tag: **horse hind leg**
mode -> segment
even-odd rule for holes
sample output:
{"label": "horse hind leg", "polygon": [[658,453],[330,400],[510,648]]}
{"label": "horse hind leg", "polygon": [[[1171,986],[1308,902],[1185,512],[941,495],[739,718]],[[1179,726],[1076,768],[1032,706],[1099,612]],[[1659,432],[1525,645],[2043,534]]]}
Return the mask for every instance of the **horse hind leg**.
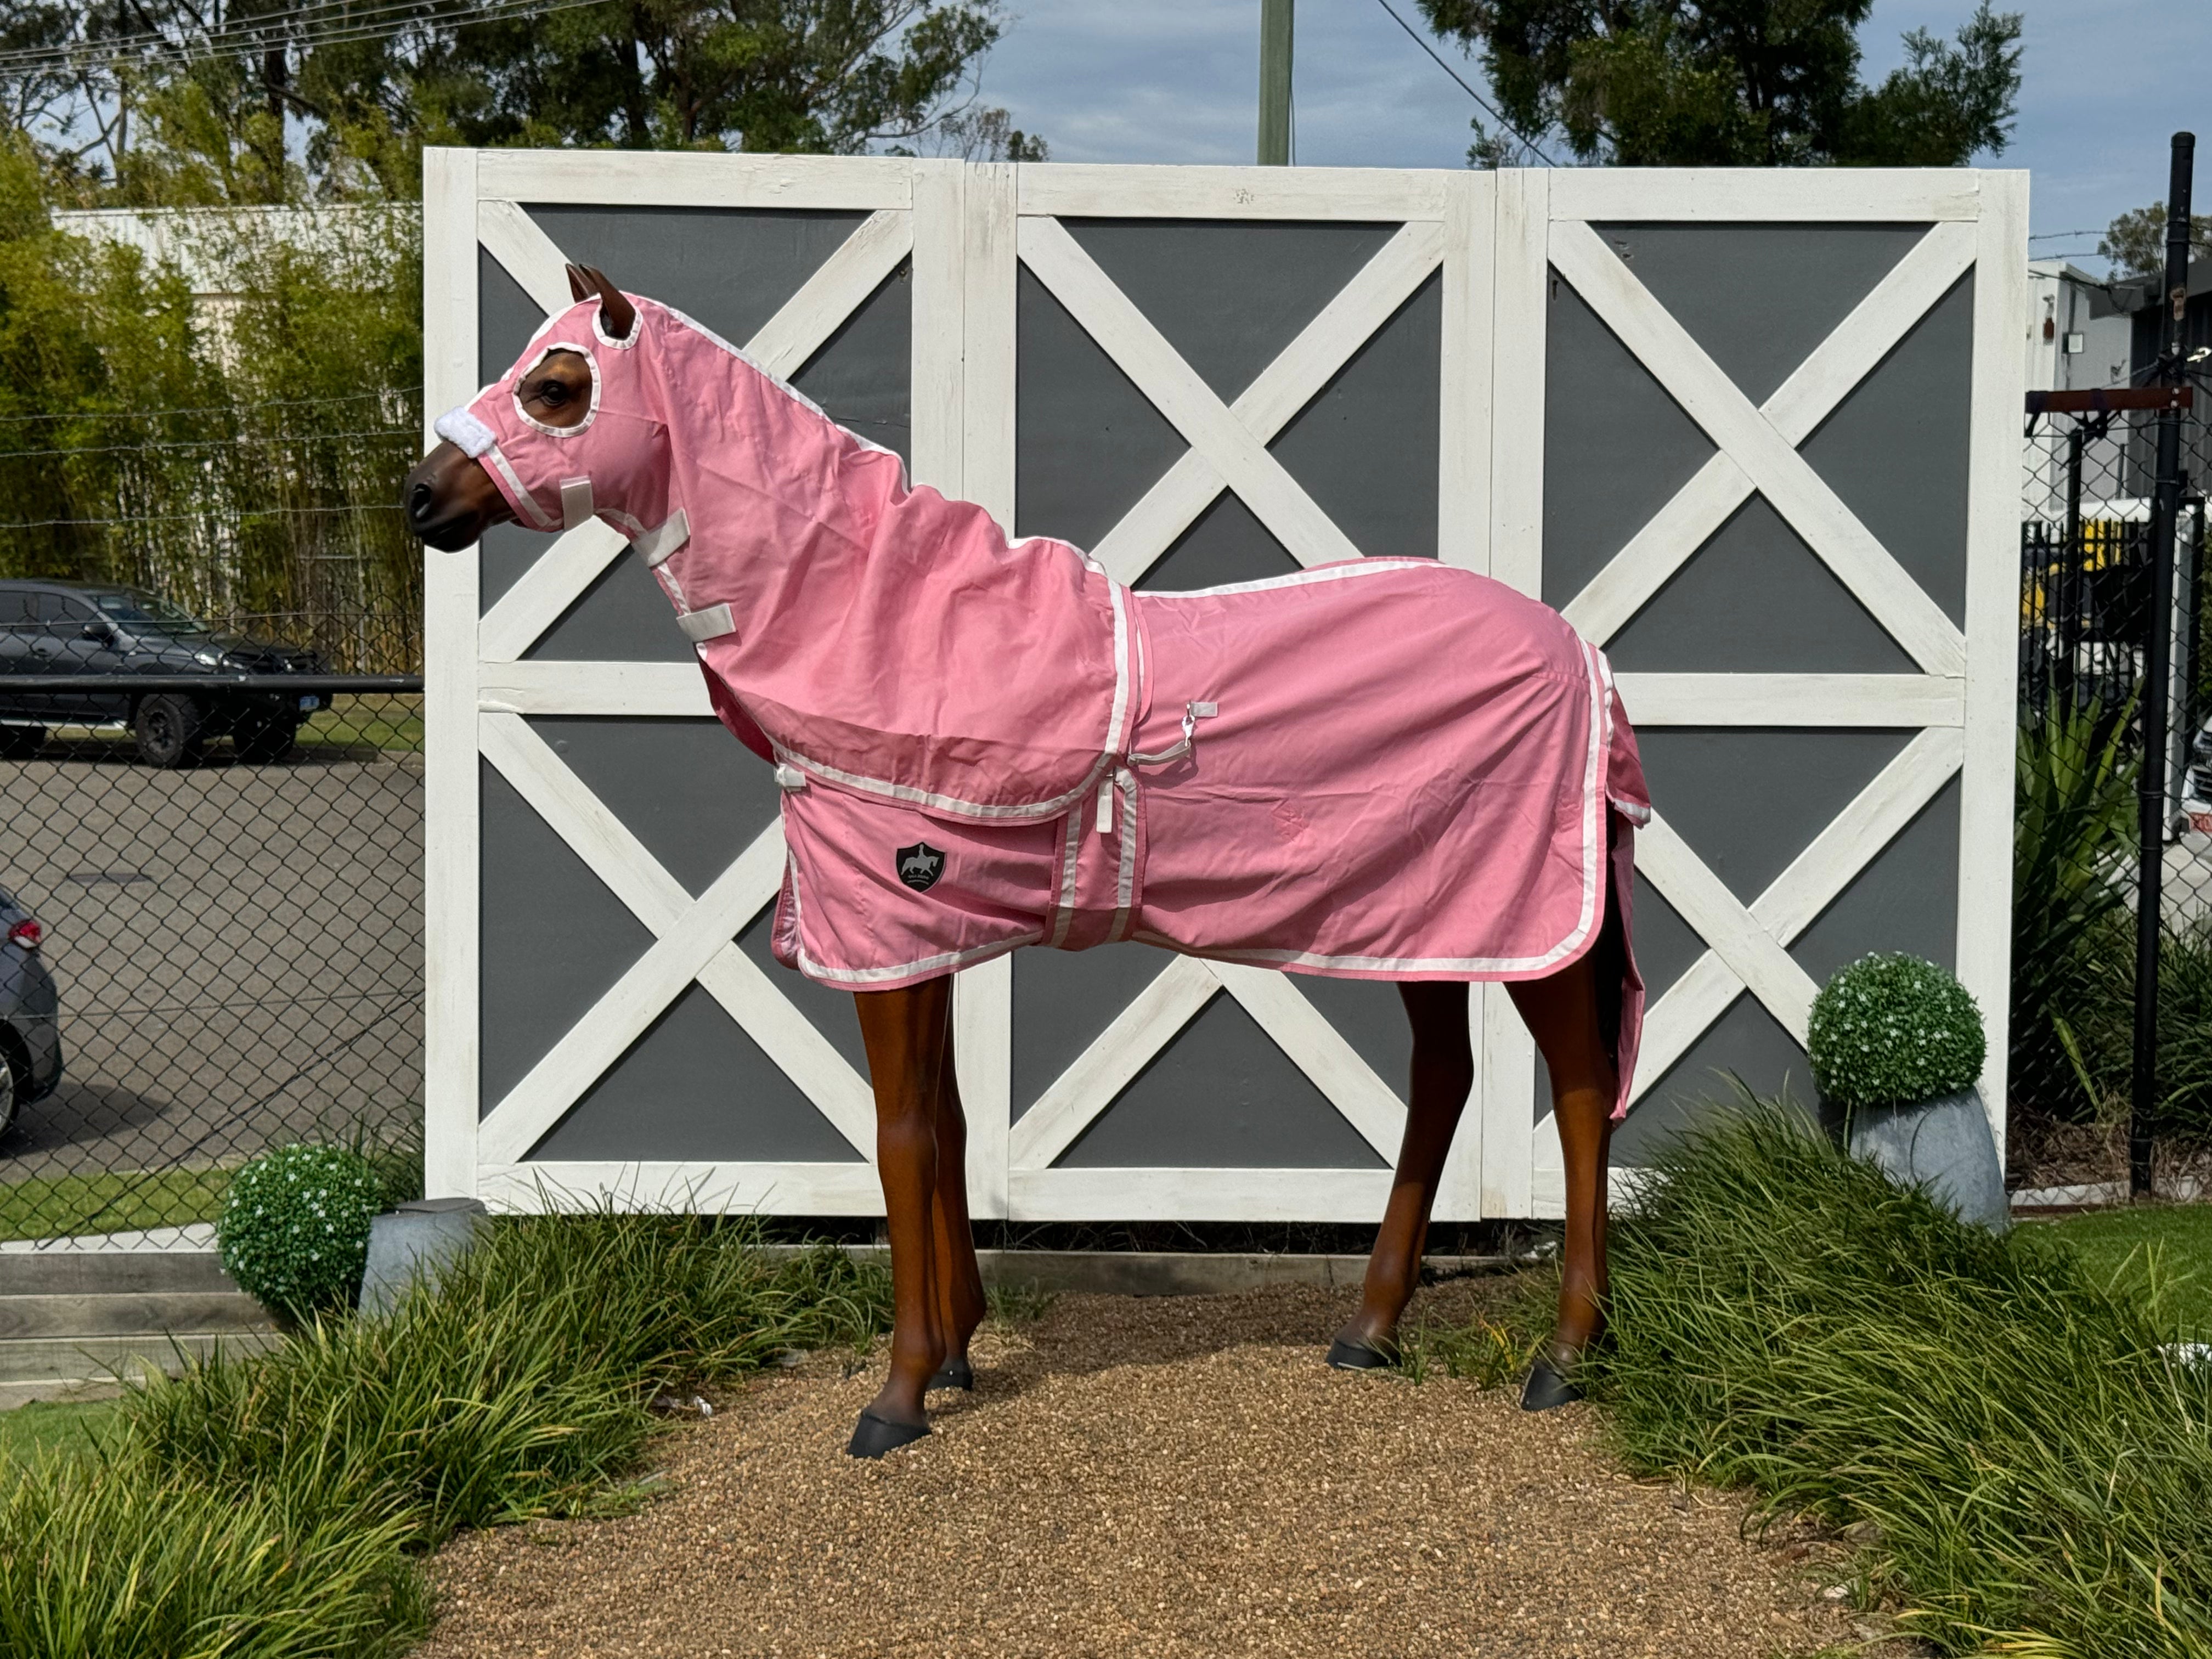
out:
{"label": "horse hind leg", "polygon": [[1474,1060],[1468,1021],[1468,988],[1464,982],[1407,981],[1398,987],[1413,1028],[1413,1047],[1407,1119],[1386,1212],[1367,1268],[1360,1309],[1332,1341],[1329,1364],[1342,1369],[1368,1369],[1395,1363],[1397,1324],[1418,1284],[1428,1224],[1445,1158],[1473,1083]]}
{"label": "horse hind leg", "polygon": [[1616,1062],[1620,988],[1624,965],[1617,916],[1612,912],[1596,947],[1556,975],[1510,985],[1510,994],[1544,1058],[1550,1078],[1565,1175],[1566,1212],[1561,1284],[1553,1329],[1531,1372],[1522,1401],[1527,1409],[1543,1409],[1581,1397],[1571,1379],[1574,1364],[1603,1328],[1607,1285],[1606,1256],[1607,1154],[1619,1086]]}

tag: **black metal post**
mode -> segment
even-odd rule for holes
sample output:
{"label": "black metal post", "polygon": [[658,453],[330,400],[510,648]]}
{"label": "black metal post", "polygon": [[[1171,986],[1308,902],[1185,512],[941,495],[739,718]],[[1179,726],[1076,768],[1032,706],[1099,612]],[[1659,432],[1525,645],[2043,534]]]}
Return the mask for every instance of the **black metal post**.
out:
{"label": "black metal post", "polygon": [[[2137,907],[2137,946],[2129,1152],[2130,1188],[2137,1197],[2149,1194],[2152,1183],[2152,1121],[2155,1106],[2159,957],[2162,921],[2162,880],[2167,806],[2167,739],[2174,552],[2180,493],[2180,414],[2168,407],[2157,416],[2156,465],[2151,515],[2152,567],[2142,708],[2143,743],[2139,784],[2141,854]],[[2165,384],[2179,383],[2187,295],[2194,135],[2180,131],[2172,138],[2162,350],[2160,368]]]}
{"label": "black metal post", "polygon": [[[2063,694],[2064,705],[2069,714],[2076,706],[2075,687],[2086,612],[2087,557],[2081,534],[2081,485],[2085,444],[2082,416],[2075,415],[2069,432],[2063,546],[2056,583],[2060,598],[2054,633],[2059,653],[2051,664],[2051,689]],[[2046,589],[2046,607],[2051,598]]]}

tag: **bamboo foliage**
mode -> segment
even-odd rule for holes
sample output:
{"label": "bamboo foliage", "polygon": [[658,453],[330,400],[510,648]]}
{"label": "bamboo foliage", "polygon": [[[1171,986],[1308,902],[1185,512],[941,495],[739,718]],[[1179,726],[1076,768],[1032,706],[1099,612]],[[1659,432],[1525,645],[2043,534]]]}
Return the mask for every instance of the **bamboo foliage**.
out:
{"label": "bamboo foliage", "polygon": [[317,647],[335,668],[394,672],[420,665],[421,557],[398,512],[398,485],[420,443],[419,220],[411,208],[280,215],[204,210],[127,222],[162,234],[131,240],[74,216],[56,223],[39,198],[36,170],[21,156],[0,155],[0,574],[127,583],[151,589],[221,624]]}

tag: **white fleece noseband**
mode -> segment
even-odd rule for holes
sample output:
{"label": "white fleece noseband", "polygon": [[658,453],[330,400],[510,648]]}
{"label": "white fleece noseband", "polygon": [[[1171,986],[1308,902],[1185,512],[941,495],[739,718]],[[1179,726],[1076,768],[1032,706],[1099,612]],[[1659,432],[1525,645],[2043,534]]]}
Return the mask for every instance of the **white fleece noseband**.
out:
{"label": "white fleece noseband", "polygon": [[465,406],[459,406],[441,416],[434,424],[434,430],[439,437],[453,443],[471,459],[481,459],[496,442],[495,432]]}

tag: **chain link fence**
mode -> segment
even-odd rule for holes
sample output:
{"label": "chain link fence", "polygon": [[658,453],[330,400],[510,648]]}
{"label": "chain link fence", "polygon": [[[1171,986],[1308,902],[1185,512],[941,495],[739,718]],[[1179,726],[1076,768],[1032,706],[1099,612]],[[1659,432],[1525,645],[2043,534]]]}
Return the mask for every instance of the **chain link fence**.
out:
{"label": "chain link fence", "polygon": [[[213,1219],[230,1169],[270,1145],[311,1138],[392,1147],[419,1136],[422,1068],[422,817],[419,616],[360,611],[199,616],[143,587],[24,578],[0,582],[0,732],[7,810],[0,817],[0,885],[16,904],[0,926],[17,936],[0,956],[0,1042],[14,1084],[0,1133],[0,1239],[39,1239],[167,1228]],[[62,1075],[50,1077],[56,1038]]]}
{"label": "chain link fence", "polygon": [[[70,582],[25,574],[0,581],[0,884],[16,907],[1,911],[0,1043],[9,1078],[0,1112],[0,1241],[170,1228],[213,1218],[229,1169],[270,1145],[310,1138],[401,1146],[420,1133],[422,1007],[421,629],[416,605],[220,611],[201,592],[173,596],[134,582]],[[2135,939],[2146,651],[2153,616],[2153,410],[2045,409],[2029,418],[2021,529],[2020,781],[2009,1108],[2014,1184],[2041,1187],[2124,1181],[2136,977]],[[2200,409],[2183,426],[2185,486],[2174,552],[2154,1113],[2160,1187],[2179,1191],[2212,1166],[2212,587],[2205,574],[2212,427]]]}
{"label": "chain link fence", "polygon": [[[2125,1182],[2136,1004],[2140,992],[2155,997],[2158,1033],[2154,1116],[2159,1188],[2181,1191],[2203,1176],[2212,1138],[2212,617],[2207,617],[2205,479],[2212,476],[2212,427],[2194,410],[2182,422],[2183,496],[2174,545],[2171,610],[2156,603],[2152,515],[2157,414],[2152,408],[2051,408],[2051,398],[2031,397],[2023,501],[2019,782],[2009,1098],[2014,1182],[2033,1187]],[[2154,988],[2138,985],[2136,907],[2142,856],[2138,790],[2145,784],[2142,716],[2154,696],[2167,707],[2159,969]],[[2171,670],[2162,688],[2145,683],[2150,631],[2160,616],[2169,617]]]}

